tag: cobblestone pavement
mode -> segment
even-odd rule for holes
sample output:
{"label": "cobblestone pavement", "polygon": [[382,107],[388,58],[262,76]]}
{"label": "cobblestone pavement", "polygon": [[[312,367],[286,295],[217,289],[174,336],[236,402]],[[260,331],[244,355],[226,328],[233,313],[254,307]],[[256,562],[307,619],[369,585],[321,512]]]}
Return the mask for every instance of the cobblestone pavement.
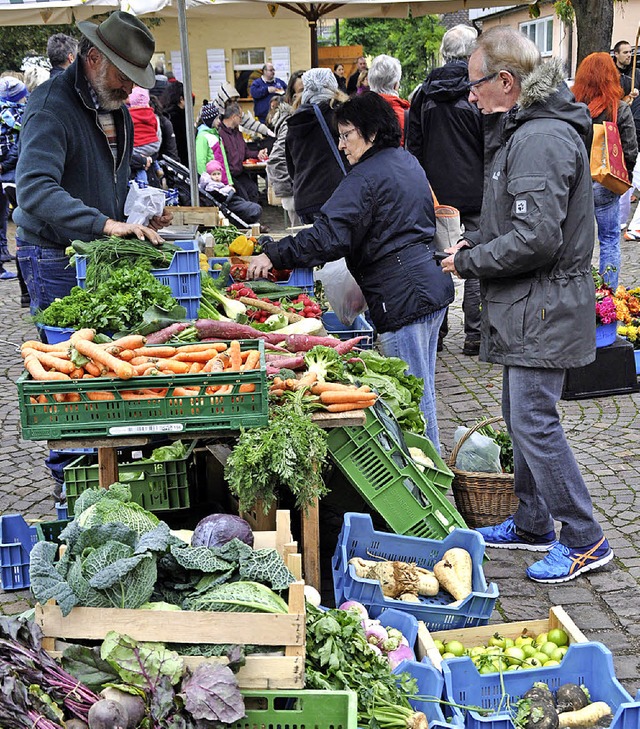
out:
{"label": "cobblestone pavement", "polygon": [[[598,518],[615,552],[615,560],[598,572],[588,573],[565,585],[541,585],[527,580],[524,569],[537,558],[531,552],[490,550],[491,561],[485,565],[486,579],[497,582],[501,595],[491,622],[515,621],[547,617],[549,607],[561,604],[590,639],[602,641],[613,653],[617,676],[633,696],[640,688],[640,456],[638,441],[640,420],[640,394],[561,402],[559,406],[565,431],[590,489]],[[14,345],[35,334],[26,309],[20,309],[18,283],[0,281],[0,294],[5,322],[1,345],[3,365],[0,369],[0,417],[2,424],[2,446],[0,450],[0,512],[20,513],[29,519],[55,520],[54,500],[51,495],[53,482],[44,466],[45,442],[24,442],[20,436],[15,381],[23,369]],[[457,425],[470,424],[483,417],[500,414],[501,369],[462,355],[461,287],[450,314],[450,332],[438,361],[436,379],[441,440],[449,452]],[[623,260],[621,282],[631,286],[640,283],[637,243],[622,241]],[[29,591],[0,592],[0,615],[17,614],[31,605]],[[271,210],[268,223],[273,231],[282,225],[281,211]]]}

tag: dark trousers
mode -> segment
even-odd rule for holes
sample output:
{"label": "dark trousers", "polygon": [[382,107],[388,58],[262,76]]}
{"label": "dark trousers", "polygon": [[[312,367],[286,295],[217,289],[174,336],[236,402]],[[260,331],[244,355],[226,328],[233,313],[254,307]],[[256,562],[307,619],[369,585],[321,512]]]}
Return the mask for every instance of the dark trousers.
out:
{"label": "dark trousers", "polygon": [[233,176],[233,183],[237,193],[240,197],[257,204],[259,197],[258,185],[254,177],[243,171],[239,176]]}

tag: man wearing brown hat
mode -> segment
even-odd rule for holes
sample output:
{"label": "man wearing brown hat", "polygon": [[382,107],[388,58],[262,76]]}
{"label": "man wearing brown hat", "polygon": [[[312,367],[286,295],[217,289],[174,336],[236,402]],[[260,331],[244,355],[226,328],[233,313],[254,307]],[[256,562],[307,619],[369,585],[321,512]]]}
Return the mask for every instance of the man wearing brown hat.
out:
{"label": "man wearing brown hat", "polygon": [[17,226],[18,260],[30,294],[32,311],[45,308],[56,298],[66,295],[76,283],[75,272],[64,252],[73,239],[88,241],[105,236],[136,237],[158,243],[162,241],[156,231],[171,220],[170,214],[153,218],[148,227],[123,223],[133,141],[132,121],[124,104],[134,85],[150,89],[156,81],[150,62],[156,44],[149,30],[135,17],[117,10],[99,25],[86,21],[77,24],[83,35],[75,60],[64,72],[33,91],[22,124],[20,154],[17,167],[17,209],[14,216]]}

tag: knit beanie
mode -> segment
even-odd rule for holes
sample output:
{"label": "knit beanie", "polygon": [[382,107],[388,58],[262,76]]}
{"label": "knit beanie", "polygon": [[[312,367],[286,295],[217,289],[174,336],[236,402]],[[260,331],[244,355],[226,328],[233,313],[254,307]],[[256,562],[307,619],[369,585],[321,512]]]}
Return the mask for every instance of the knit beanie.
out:
{"label": "knit beanie", "polygon": [[149,106],[150,95],[148,90],[135,85],[128,99],[128,105],[132,107],[142,107]]}
{"label": "knit beanie", "polygon": [[324,100],[329,100],[334,97],[334,93],[338,90],[338,86],[336,78],[331,69],[325,68],[312,68],[304,73],[302,77],[303,88],[302,97],[302,103],[306,104],[315,103]]}
{"label": "knit beanie", "polygon": [[200,117],[203,123],[212,128],[213,123],[217,116],[221,113],[215,103],[210,103],[203,106],[200,113]]}
{"label": "knit beanie", "polygon": [[222,167],[218,161],[214,160],[210,160],[206,165],[206,172],[211,175],[212,173],[217,171],[222,172]]}
{"label": "knit beanie", "polygon": [[12,76],[0,77],[0,100],[11,102],[18,102],[28,95],[28,91],[26,85],[21,81],[15,77]]}

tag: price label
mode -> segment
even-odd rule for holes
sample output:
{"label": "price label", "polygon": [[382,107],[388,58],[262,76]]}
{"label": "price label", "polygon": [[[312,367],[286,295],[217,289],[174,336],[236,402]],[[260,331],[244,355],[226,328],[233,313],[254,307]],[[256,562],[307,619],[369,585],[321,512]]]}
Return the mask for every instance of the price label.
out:
{"label": "price label", "polygon": [[109,428],[109,435],[131,435],[180,432],[184,431],[184,424],[180,423],[162,423],[160,424],[139,425],[113,426]]}

